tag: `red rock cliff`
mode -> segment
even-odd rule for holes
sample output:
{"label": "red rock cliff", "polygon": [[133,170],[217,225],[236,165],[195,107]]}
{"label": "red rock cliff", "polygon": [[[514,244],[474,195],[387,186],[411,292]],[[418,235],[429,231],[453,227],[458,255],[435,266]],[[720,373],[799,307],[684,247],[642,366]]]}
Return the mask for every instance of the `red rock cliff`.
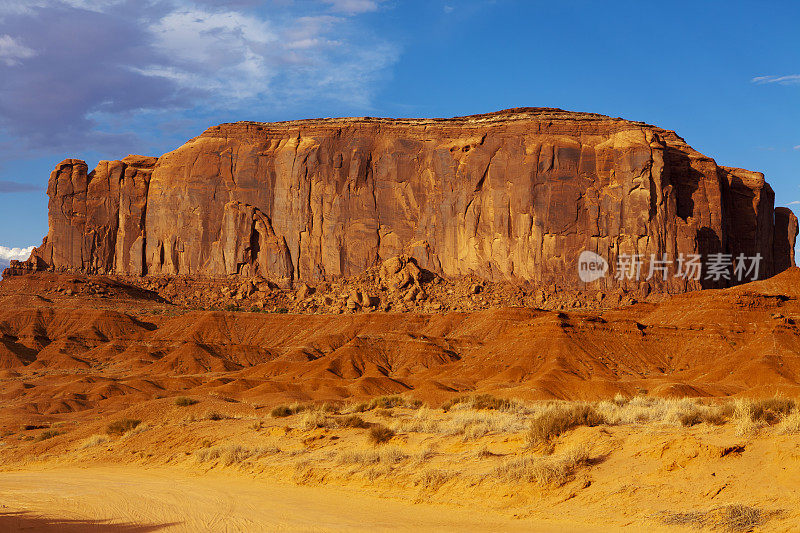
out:
{"label": "red rock cliff", "polygon": [[[619,254],[663,254],[728,252],[763,255],[762,278],[794,265],[793,251],[798,221],[788,209],[774,213],[774,194],[761,173],[718,166],[714,160],[693,150],[676,133],[638,122],[544,108],[526,108],[452,119],[392,119],[358,118],[307,120],[278,123],[241,123],[217,125],[173,152],[156,159],[130,156],[121,161],[103,162],[90,174],[82,161],[66,160],[50,175],[50,233],[32,258],[50,268],[139,275],[260,275],[289,283],[299,279],[312,281],[356,274],[392,256],[411,254],[423,268],[450,276],[473,275],[493,279],[513,279],[585,289],[575,270],[580,251],[590,249],[614,262]],[[673,279],[665,284],[652,280],[653,288],[677,291],[698,288],[701,284]],[[639,282],[604,278],[588,288],[638,288]]]}

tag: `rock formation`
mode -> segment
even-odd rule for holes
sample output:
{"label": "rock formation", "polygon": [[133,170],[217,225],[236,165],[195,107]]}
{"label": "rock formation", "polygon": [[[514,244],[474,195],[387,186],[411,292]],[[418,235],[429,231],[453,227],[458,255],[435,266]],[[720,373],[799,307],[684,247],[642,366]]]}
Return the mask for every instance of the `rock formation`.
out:
{"label": "rock formation", "polygon": [[277,123],[239,123],[216,126],[159,159],[134,156],[111,162],[103,161],[90,174],[84,162],[70,159],[59,164],[49,178],[49,235],[32,256],[35,267],[128,275],[261,276],[289,285],[297,281],[314,282],[354,275],[396,256],[411,256],[421,268],[446,276],[472,275],[489,280],[525,281],[545,287],[591,290],[638,289],[678,292],[708,286],[707,282],[676,279],[616,280],[611,275],[585,286],[577,277],[577,256],[584,250],[595,251],[613,264],[622,253],[646,258],[698,253],[762,254],[761,278],[792,267],[797,218],[787,209],[774,210],[774,194],[761,173],[718,166],[714,160],[695,151],[673,132],[639,122],[547,108],[526,108],[452,119],[398,119],[354,118],[307,120]]}

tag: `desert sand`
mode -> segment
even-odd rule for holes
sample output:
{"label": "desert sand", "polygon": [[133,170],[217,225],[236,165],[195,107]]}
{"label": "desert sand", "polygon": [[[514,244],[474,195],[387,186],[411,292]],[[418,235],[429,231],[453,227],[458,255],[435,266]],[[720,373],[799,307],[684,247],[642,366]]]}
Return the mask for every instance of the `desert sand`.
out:
{"label": "desert sand", "polygon": [[80,531],[299,531],[392,530],[676,531],[706,529],[724,531],[792,531],[800,518],[796,484],[800,471],[800,417],[796,402],[800,376],[799,269],[791,269],[774,278],[723,290],[707,290],[618,307],[586,309],[489,308],[472,312],[307,314],[201,310],[174,305],[157,293],[117,279],[45,272],[7,278],[0,285],[0,383],[0,500],[3,530]]}

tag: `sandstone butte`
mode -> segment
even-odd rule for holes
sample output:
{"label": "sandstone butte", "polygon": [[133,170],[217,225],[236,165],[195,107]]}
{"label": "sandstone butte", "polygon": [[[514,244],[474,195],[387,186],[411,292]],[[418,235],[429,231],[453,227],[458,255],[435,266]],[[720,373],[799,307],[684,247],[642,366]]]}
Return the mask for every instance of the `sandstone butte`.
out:
{"label": "sandstone butte", "polygon": [[789,209],[774,207],[774,193],[761,173],[723,166],[691,148],[677,133],[639,122],[549,108],[519,108],[493,113],[448,119],[331,118],[273,123],[243,122],[214,126],[179,148],[160,157],[129,156],[119,161],[103,161],[90,173],[85,162],[69,158],[57,165],[49,178],[49,233],[28,262],[16,268],[141,276],[264,277],[285,285],[350,277],[399,254],[413,257],[420,267],[444,276],[473,276],[582,290],[627,290],[640,289],[679,292],[710,286],[707,281],[615,280],[612,275],[586,285],[577,278],[577,258],[582,250],[595,251],[614,265],[620,254],[649,256],[724,253],[762,256],[761,279],[793,267],[797,219]]}

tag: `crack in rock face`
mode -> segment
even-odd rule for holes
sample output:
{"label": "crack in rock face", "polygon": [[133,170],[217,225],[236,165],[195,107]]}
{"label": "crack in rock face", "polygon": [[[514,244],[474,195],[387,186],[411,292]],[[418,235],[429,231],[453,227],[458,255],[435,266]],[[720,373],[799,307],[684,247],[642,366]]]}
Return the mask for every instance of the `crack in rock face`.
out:
{"label": "crack in rock face", "polygon": [[638,122],[547,108],[525,108],[452,119],[399,119],[347,118],[268,123],[245,122],[216,126],[160,158],[129,156],[120,161],[102,161],[91,173],[83,161],[68,159],[58,165],[49,178],[49,233],[26,266],[17,263],[16,269],[70,270],[91,274],[265,277],[285,287],[300,282],[321,282],[356,275],[397,256],[410,256],[420,268],[445,277],[473,276],[489,281],[522,282],[545,288],[553,285],[593,293],[612,290],[677,292],[732,284],[731,280],[691,280],[656,276],[647,280],[601,276],[586,283],[578,276],[579,254],[588,250],[615,265],[621,256],[641,256],[647,273],[649,258],[685,254],[762,256],[761,279],[793,266],[797,219],[789,209],[774,209],[774,194],[761,173],[722,166],[691,148],[676,133]]}

